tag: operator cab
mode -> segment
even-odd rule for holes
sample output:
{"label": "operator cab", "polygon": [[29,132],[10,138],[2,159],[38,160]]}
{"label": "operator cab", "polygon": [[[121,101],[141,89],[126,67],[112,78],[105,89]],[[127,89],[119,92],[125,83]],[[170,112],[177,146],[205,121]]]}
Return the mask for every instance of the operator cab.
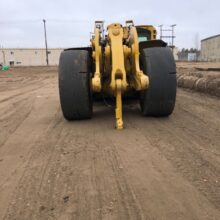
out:
{"label": "operator cab", "polygon": [[136,28],[138,36],[139,43],[142,42],[144,42],[152,40],[156,40],[156,36],[157,34],[156,30],[153,26],[149,25],[145,25],[141,26],[136,26]]}
{"label": "operator cab", "polygon": [[151,32],[150,31],[143,28],[137,28],[138,38],[140,44],[140,42],[144,42],[150,40],[151,40]]}

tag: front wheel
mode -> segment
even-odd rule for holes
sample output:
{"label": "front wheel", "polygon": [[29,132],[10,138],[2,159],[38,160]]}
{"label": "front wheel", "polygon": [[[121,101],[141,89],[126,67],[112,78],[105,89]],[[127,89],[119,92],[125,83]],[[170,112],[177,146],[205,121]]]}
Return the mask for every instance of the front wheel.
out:
{"label": "front wheel", "polygon": [[153,48],[147,48],[142,50],[140,56],[140,63],[143,71],[149,78],[149,87],[147,90],[141,91],[140,98],[140,104],[143,115],[148,116],[169,116],[173,112],[175,104],[176,96],[176,67],[172,52],[170,48],[166,47],[157,47]]}
{"label": "front wheel", "polygon": [[59,87],[60,101],[63,114],[66,120],[75,120],[91,118],[92,114],[92,97],[90,85],[90,79],[91,81],[90,75],[91,71],[90,70],[90,59],[89,52],[85,50],[68,50],[62,52],[60,57],[59,66]]}

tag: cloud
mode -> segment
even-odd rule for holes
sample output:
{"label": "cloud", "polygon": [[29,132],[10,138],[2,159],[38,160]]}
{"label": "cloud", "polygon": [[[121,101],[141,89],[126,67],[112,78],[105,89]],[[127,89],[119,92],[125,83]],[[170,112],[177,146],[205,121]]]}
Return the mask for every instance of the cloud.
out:
{"label": "cloud", "polygon": [[47,25],[48,43],[49,47],[68,47],[88,45],[90,33],[93,29],[93,22],[100,19],[107,21],[105,23],[118,22],[124,23],[127,19],[133,19],[136,24],[151,24],[157,26],[162,24],[168,27],[172,24],[177,24],[176,31],[176,37],[175,42],[177,47],[195,47],[195,36],[200,36],[200,39],[220,33],[220,19],[219,10],[220,2],[217,0],[204,1],[194,0],[177,1],[171,0],[161,1],[137,0],[133,2],[122,0],[121,1],[115,0],[110,1],[96,0],[91,1],[85,0],[78,1],[66,0],[59,1],[57,0],[30,0],[11,0],[10,2],[6,1],[1,2],[0,25],[0,45],[6,47],[44,47],[43,19],[47,19]]}

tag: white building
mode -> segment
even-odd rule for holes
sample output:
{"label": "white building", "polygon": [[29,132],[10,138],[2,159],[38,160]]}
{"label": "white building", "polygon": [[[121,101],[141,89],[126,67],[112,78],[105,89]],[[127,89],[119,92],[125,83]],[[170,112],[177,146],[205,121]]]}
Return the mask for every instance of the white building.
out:
{"label": "white building", "polygon": [[[46,65],[46,50],[42,48],[0,48],[0,64],[14,66],[42,66]],[[48,55],[49,65],[58,65],[59,63],[59,59],[60,53],[65,49],[59,48],[55,48],[51,49],[48,49]]]}
{"label": "white building", "polygon": [[204,61],[220,61],[220,34],[202,40],[201,43],[201,60]]}
{"label": "white building", "polygon": [[[45,66],[46,64],[46,52],[45,48],[0,48],[0,64],[4,65],[13,66]],[[48,55],[49,65],[53,66],[54,65],[58,65],[59,63],[59,59],[61,52],[65,49],[61,48],[50,48],[52,49],[48,49],[49,54]],[[173,53],[175,60],[178,60],[178,55],[177,57],[178,50],[179,49],[175,47],[174,46]]]}
{"label": "white building", "polygon": [[190,52],[192,53],[188,53],[188,61],[192,62],[193,61],[197,61],[198,60],[197,55],[198,54],[194,53]]}

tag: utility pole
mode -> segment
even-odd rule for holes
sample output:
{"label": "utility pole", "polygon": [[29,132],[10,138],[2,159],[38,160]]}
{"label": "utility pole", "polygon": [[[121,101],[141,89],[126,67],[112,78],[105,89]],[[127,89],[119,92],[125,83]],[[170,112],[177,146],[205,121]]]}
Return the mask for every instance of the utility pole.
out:
{"label": "utility pole", "polygon": [[163,30],[162,27],[163,29],[163,25],[159,25],[160,31],[160,38],[162,41],[162,37],[163,33],[162,34]]}
{"label": "utility pole", "polygon": [[177,24],[173,24],[172,26],[171,24],[172,32],[172,51],[174,48],[174,37],[175,39],[174,33],[174,29],[176,25]]}
{"label": "utility pole", "polygon": [[46,27],[46,21],[47,20],[43,19],[44,27],[45,41],[46,55],[46,62],[48,66],[49,64],[48,53],[47,40]]}
{"label": "utility pole", "polygon": [[[171,44],[170,46],[173,52],[174,48],[174,38],[176,38],[176,36],[174,34],[174,29],[176,26],[176,24],[174,24],[170,26],[172,28],[170,29],[171,28],[167,29],[163,29],[163,25],[159,25],[158,27],[160,28],[160,38],[161,40],[166,39],[171,39]],[[164,35],[163,34],[164,32],[168,33]],[[171,32],[171,36],[170,34]]]}

